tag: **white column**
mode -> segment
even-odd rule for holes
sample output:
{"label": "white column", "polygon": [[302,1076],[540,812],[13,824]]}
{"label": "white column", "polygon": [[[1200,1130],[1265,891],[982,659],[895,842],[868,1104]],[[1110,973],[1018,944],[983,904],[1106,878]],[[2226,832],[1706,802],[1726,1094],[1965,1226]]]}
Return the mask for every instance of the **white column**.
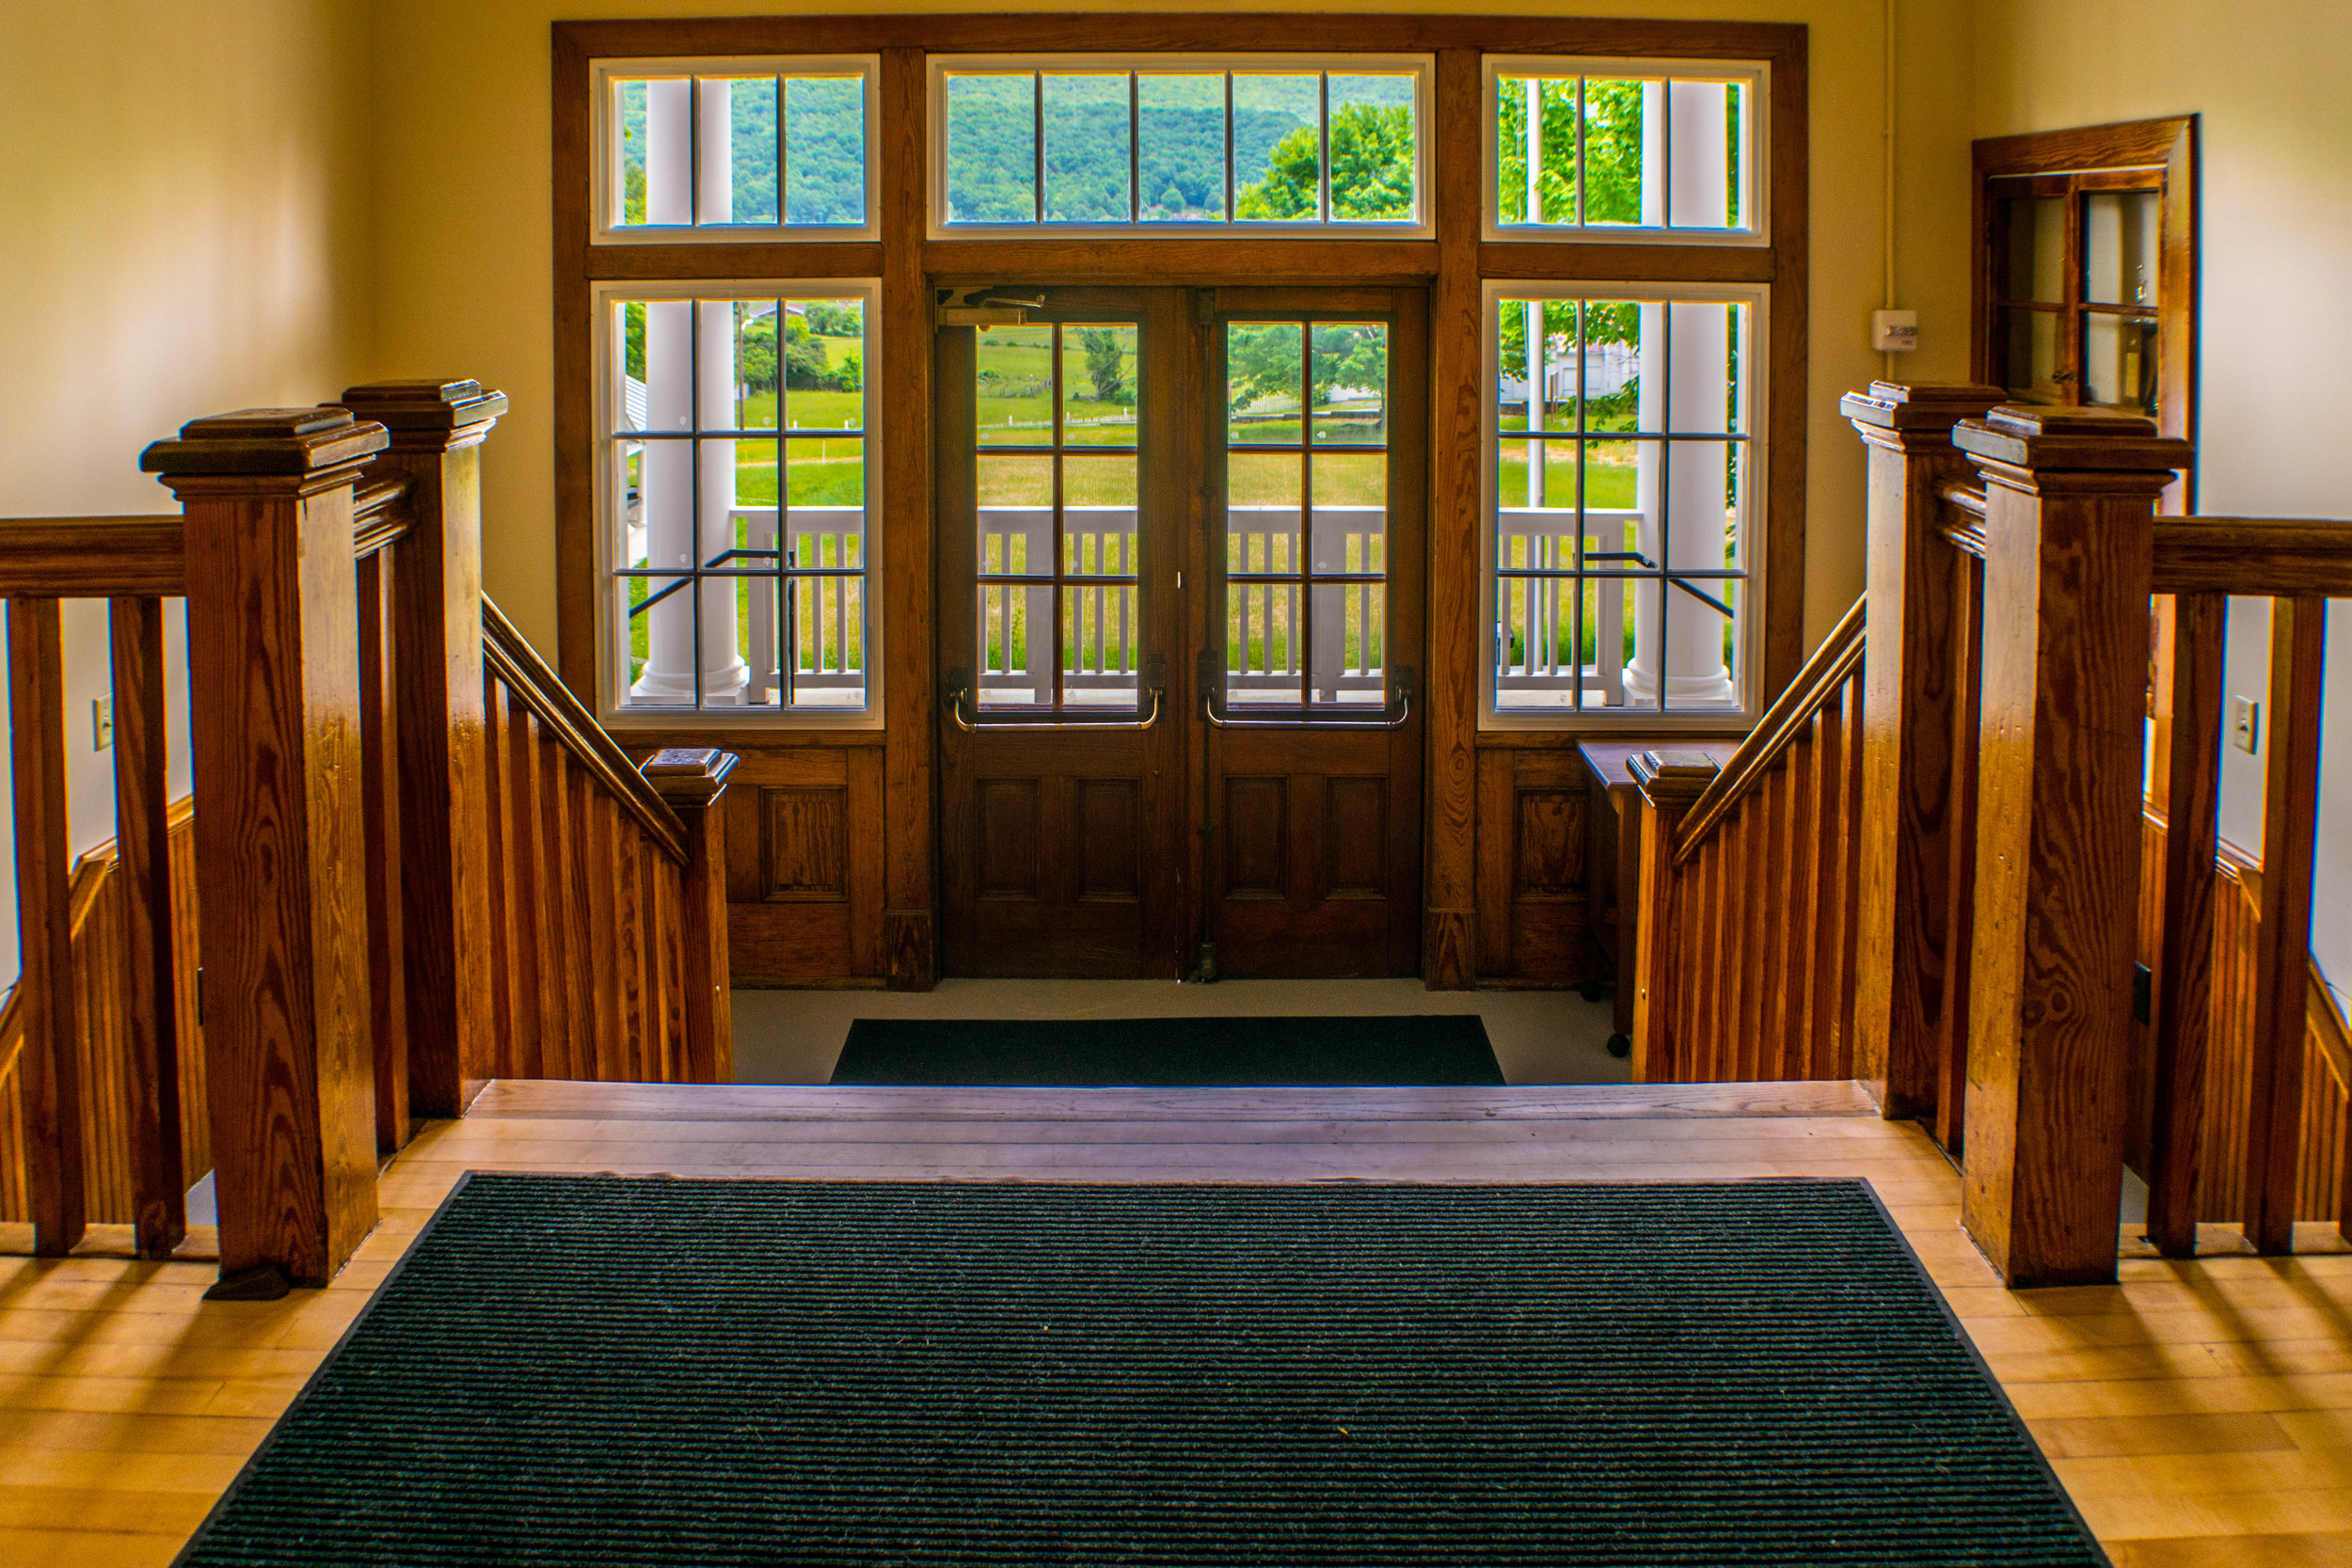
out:
{"label": "white column", "polygon": [[[704,302],[699,310],[697,369],[699,404],[705,427],[729,428],[736,424],[738,381],[734,303],[727,301]],[[737,620],[738,578],[719,578],[702,586],[703,689],[705,701],[735,702],[748,682],[748,669],[739,650]],[[699,443],[701,558],[707,564],[734,546],[737,467],[736,443],[730,439]],[[780,318],[775,322],[780,378],[786,323]]]}
{"label": "white column", "polygon": [[[694,550],[692,444],[688,441],[646,441],[641,461],[640,497],[649,565],[660,571],[691,567]],[[645,305],[646,422],[649,433],[691,433],[692,426],[692,306],[691,301],[653,301]],[[683,590],[644,612],[649,624],[647,666],[629,692],[633,698],[654,704],[693,701],[692,608]],[[649,590],[658,593],[668,583],[655,578]]]}
{"label": "white column", "polygon": [[[1686,435],[1724,433],[1727,429],[1730,310],[1721,303],[1648,304],[1642,307],[1640,428]],[[1730,705],[1736,693],[1723,657],[1724,618],[1690,594],[1643,583],[1635,592],[1635,657],[1624,672],[1627,698],[1638,705],[1657,705],[1662,694],[1665,706]],[[1645,87],[1645,223],[1660,223],[1670,209],[1677,224],[1720,227],[1727,217],[1724,126],[1724,87],[1677,83],[1671,98],[1676,135],[1671,191],[1662,179],[1668,106],[1662,84]],[[1645,557],[1677,569],[1719,569],[1724,565],[1724,496],[1720,448],[1682,447],[1679,462],[1653,442],[1643,447],[1637,477],[1638,547]],[[1698,585],[1721,598],[1720,578]],[[1665,397],[1668,379],[1674,388],[1671,409]],[[1672,521],[1670,546],[1661,521]]]}
{"label": "white column", "polygon": [[731,82],[707,79],[701,83],[699,115],[699,143],[696,168],[696,218],[702,224],[725,224],[733,222],[733,197]]}
{"label": "white column", "polygon": [[693,152],[691,81],[679,79],[649,81],[646,85],[645,129],[646,223],[650,225],[689,225],[692,222],[691,185]]}

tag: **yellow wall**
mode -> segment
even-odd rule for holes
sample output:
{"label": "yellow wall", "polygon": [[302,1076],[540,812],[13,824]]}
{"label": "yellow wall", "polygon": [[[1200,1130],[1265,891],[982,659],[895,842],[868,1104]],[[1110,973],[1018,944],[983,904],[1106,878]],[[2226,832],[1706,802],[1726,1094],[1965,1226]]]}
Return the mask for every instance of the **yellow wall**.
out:
{"label": "yellow wall", "polygon": [[[748,5],[695,0],[383,0],[374,8],[378,364],[384,374],[470,374],[511,393],[515,409],[485,450],[485,576],[490,592],[543,649],[553,651],[556,621],[552,524],[548,24],[555,19],[766,13],[795,8],[772,0]],[[1819,638],[1861,587],[1862,463],[1851,432],[1835,416],[1837,396],[1881,373],[1881,356],[1868,351],[1868,313],[1882,304],[1883,0],[1577,0],[1572,14],[1808,23],[1812,26],[1813,288],[1809,636]],[[1946,379],[1965,372],[1965,0],[1901,0],[1904,23],[1927,41],[1905,71],[1906,131],[1899,139],[1907,186],[1960,202],[1958,228],[1914,200],[1903,213],[1929,243],[1900,260],[1906,304],[1921,305],[1927,347],[1912,368]],[[1473,2],[1313,8],[1492,11],[1537,8]],[[1073,9],[1063,1],[1011,9]]]}
{"label": "yellow wall", "polygon": [[[142,447],[193,417],[244,407],[331,400],[366,369],[368,192],[364,10],[346,0],[84,0],[52,6],[11,0],[0,8],[0,55],[10,73],[0,98],[0,212],[8,255],[6,351],[0,354],[0,516],[170,512],[177,503],[135,465]],[[67,605],[67,721],[72,836],[77,851],[112,836],[111,754],[95,751],[90,703],[108,689],[103,605],[77,600]],[[15,969],[13,879],[0,881],[0,979]],[[184,716],[178,614],[170,616],[175,721]],[[174,794],[187,790],[185,752],[175,736]]]}
{"label": "yellow wall", "polygon": [[[2201,117],[2201,277],[2200,298],[2199,512],[2208,515],[2352,516],[2352,467],[2345,463],[2344,372],[2352,336],[2352,99],[2344,89],[2352,53],[2352,8],[2338,0],[2265,0],[2265,4],[2217,6],[2200,0],[1985,0],[1978,35],[1979,135],[2001,135],[2196,112]],[[2313,951],[2340,990],[2352,979],[2352,929],[2341,916],[2352,893],[2352,787],[2324,788],[2319,848],[2320,895]],[[2327,772],[2339,779],[2352,751],[2352,619],[2337,611],[2331,617]],[[2267,606],[2264,601],[2233,601],[2229,691],[2265,697]],[[2261,763],[2224,748],[2223,832],[2255,848],[2262,831]]]}

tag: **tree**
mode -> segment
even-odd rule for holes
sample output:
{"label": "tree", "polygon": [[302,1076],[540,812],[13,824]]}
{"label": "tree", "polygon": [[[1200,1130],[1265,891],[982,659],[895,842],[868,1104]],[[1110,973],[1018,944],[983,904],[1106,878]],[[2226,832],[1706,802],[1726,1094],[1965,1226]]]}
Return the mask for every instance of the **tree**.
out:
{"label": "tree", "polygon": [[[1331,210],[1334,219],[1359,221],[1402,220],[1412,216],[1414,165],[1412,111],[1409,105],[1354,103],[1342,105],[1330,115],[1328,132],[1331,165]],[[1235,214],[1242,219],[1263,221],[1313,221],[1318,215],[1320,141],[1312,125],[1303,125],[1286,135],[1271,150],[1263,178],[1236,193]]]}
{"label": "tree", "polygon": [[1124,350],[1116,332],[1106,328],[1084,328],[1077,334],[1084,348],[1087,372],[1093,389],[1093,401],[1103,404],[1124,404],[1130,400],[1124,372]]}
{"label": "tree", "polygon": [[[1253,328],[1241,326],[1228,333],[1229,410],[1234,412],[1263,398],[1286,398],[1298,396],[1300,345],[1295,325],[1272,325]],[[1315,325],[1310,360],[1310,407],[1326,406],[1333,388],[1344,387],[1385,391],[1388,344],[1385,328],[1369,325]]]}

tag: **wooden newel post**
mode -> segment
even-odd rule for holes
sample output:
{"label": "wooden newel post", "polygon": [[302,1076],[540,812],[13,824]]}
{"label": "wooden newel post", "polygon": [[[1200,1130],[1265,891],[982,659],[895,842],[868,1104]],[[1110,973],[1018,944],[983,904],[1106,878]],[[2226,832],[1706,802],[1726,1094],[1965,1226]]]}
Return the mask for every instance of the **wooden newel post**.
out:
{"label": "wooden newel post", "polygon": [[1881,382],[1840,402],[1868,449],[1867,621],[1865,662],[1853,1071],[1882,1087],[1882,1108],[1889,1118],[1911,1118],[1941,1103],[1935,1069],[1950,955],[1946,885],[1958,802],[1952,745],[1954,707],[1959,701],[1952,653],[1956,620],[1967,604],[1962,574],[1968,564],[1941,535],[1943,486],[1974,474],[1950,439],[1954,425],[1990,411],[2005,395],[1997,388],[1977,385],[1910,386]]}
{"label": "wooden newel post", "polygon": [[1632,1082],[1680,1081],[1689,1069],[1675,1025],[1684,1013],[1677,991],[1689,979],[1677,972],[1671,938],[1676,926],[1674,859],[1676,834],[1680,825],[1720,769],[1708,752],[1648,751],[1630,759],[1628,768],[1643,798],[1636,968],[1637,981],[1629,1075]]}
{"label": "wooden newel post", "polygon": [[2092,410],[2005,406],[1956,427],[1953,443],[1975,459],[1986,483],[1982,701],[1963,1223],[2013,1287],[2104,1283],[2115,1280],[2127,1064],[2135,1029],[2133,1001],[2154,502],[2191,450],[2138,416]]}
{"label": "wooden newel post", "polygon": [[413,525],[396,547],[392,613],[399,815],[402,959],[406,1017],[408,1107],[415,1118],[446,1117],[462,1114],[465,1082],[487,1077],[497,1051],[487,1035],[493,1020],[482,626],[480,447],[509,402],[469,379],[377,382],[346,389],[342,405],[389,429],[389,447],[371,467],[370,477],[405,477]]}
{"label": "wooden newel post", "polygon": [[368,458],[387,446],[386,429],[338,408],[249,410],[196,421],[144,451],[141,461],[180,497],[184,515],[196,847],[202,928],[202,1004],[224,1292],[237,1295],[327,1282],[378,1219],[361,800],[353,490]]}
{"label": "wooden newel post", "polygon": [[687,830],[688,858],[682,900],[683,981],[687,1080],[700,1083],[733,1082],[729,949],[727,932],[723,814],[720,804],[727,778],[739,760],[737,755],[713,750],[674,749],[658,752],[643,765],[642,773],[680,817]]}

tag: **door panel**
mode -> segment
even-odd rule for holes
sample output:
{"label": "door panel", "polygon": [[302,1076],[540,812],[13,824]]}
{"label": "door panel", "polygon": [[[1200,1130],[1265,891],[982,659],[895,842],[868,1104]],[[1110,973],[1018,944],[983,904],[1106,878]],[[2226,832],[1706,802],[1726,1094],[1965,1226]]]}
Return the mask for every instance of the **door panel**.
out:
{"label": "door panel", "polygon": [[1411,689],[1424,637],[1424,298],[1418,291],[1220,291],[1202,350],[1213,409],[1205,426],[1209,500],[1203,556],[1211,590],[1198,679],[1208,690],[1203,757],[1207,832],[1225,850],[1209,856],[1208,921],[1217,973],[1235,976],[1407,975],[1418,972],[1421,877],[1422,723]]}
{"label": "door panel", "polygon": [[1174,585],[1187,510],[1182,462],[1187,328],[1181,297],[1168,291],[1064,290],[1017,326],[941,328],[937,339],[940,668],[947,706],[941,722],[945,973],[968,976],[1174,977],[1186,943],[1183,839],[1184,723],[1152,689],[1183,626]]}

